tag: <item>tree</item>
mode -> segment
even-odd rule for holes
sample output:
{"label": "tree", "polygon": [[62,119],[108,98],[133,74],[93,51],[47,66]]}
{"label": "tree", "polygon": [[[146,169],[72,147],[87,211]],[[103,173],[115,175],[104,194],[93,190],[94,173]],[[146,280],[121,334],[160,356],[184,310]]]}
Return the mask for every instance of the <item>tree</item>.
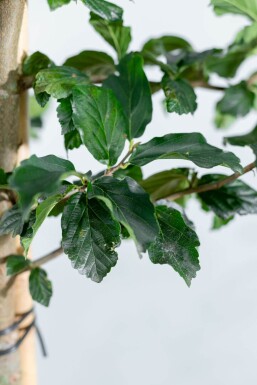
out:
{"label": "tree", "polygon": [[[22,55],[24,48],[20,38],[25,1],[0,0],[0,77],[1,81],[0,106],[1,152],[0,156],[1,216],[0,228],[1,242],[1,268],[0,328],[4,329],[13,324],[15,312],[24,313],[32,307],[29,298],[24,302],[17,299],[16,288],[21,278],[24,282],[21,292],[23,298],[28,284],[32,299],[48,307],[52,294],[52,286],[42,265],[65,252],[77,271],[99,283],[118,262],[117,248],[123,239],[130,238],[136,243],[139,254],[147,252],[152,263],[170,265],[189,286],[200,268],[198,251],[199,241],[193,224],[185,214],[188,198],[198,198],[204,210],[213,213],[213,227],[217,229],[231,221],[235,215],[257,213],[256,191],[242,181],[241,176],[255,168],[255,161],[243,167],[235,154],[210,145],[200,133],[180,134],[170,133],[161,138],[157,136],[146,143],[139,141],[152,119],[152,94],[163,91],[167,112],[180,114],[193,114],[198,106],[195,88],[202,87],[220,91],[222,96],[216,107],[216,123],[219,128],[228,127],[238,116],[245,116],[256,107],[256,73],[238,84],[233,81],[238,69],[247,57],[255,53],[257,34],[257,8],[254,0],[211,0],[216,14],[231,13],[244,15],[251,21],[227,48],[197,52],[188,41],[176,36],[165,36],[148,41],[138,52],[130,52],[131,29],[123,24],[122,9],[103,0],[81,0],[90,10],[90,24],[116,52],[113,57],[104,52],[86,51],[67,59],[60,67],[43,53],[37,52],[28,57]],[[71,162],[57,157],[53,154],[40,158],[34,155],[18,164],[24,157],[20,150],[27,141],[26,114],[25,110],[27,90],[32,87],[40,110],[33,118],[34,123],[40,121],[40,113],[52,97],[58,101],[57,112],[67,152],[83,145],[103,166],[103,171],[96,175],[94,171],[77,170]],[[47,216],[62,216],[62,236],[61,247],[48,255],[31,261],[27,258],[31,243]],[[19,354],[5,356],[0,362],[1,368],[0,383],[11,383],[11,377],[16,376],[18,383],[30,384],[24,372],[24,364],[20,364]],[[231,145],[248,146],[257,154],[257,132],[255,128],[251,133],[237,137],[226,137],[225,142]],[[159,159],[170,159],[171,168],[145,179],[142,170],[145,165]],[[148,79],[145,72],[147,66],[157,66],[163,74],[157,83]],[[214,73],[229,81],[227,87],[214,86],[210,76]],[[1,349],[11,346],[19,337],[14,333],[2,339]],[[188,168],[172,169],[172,159],[189,160]],[[220,175],[206,171],[219,165],[232,170]],[[71,0],[48,0],[51,10],[66,4]],[[16,236],[20,236],[21,248],[17,246]]]}

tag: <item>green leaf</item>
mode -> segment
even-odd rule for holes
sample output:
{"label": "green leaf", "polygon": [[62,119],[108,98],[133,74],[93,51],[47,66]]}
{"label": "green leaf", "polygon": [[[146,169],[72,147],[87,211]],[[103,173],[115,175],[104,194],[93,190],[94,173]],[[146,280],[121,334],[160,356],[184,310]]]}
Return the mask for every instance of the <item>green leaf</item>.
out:
{"label": "green leaf", "polygon": [[112,211],[116,220],[120,222],[125,226],[132,237],[137,243],[139,251],[145,251],[158,234],[159,229],[156,220],[154,212],[154,207],[150,201],[149,196],[133,179],[127,177],[122,180],[118,180],[112,177],[103,177],[88,186],[89,198],[96,197],[103,200]]}
{"label": "green leaf", "polygon": [[[199,196],[204,203],[219,217],[223,219],[228,219],[236,214],[242,215],[251,214],[257,214],[257,192],[245,183],[240,180],[235,181],[226,185],[217,190],[207,191],[209,192],[200,193]],[[210,175],[204,175],[201,179],[199,183],[202,184],[208,184],[217,182],[222,179],[226,177],[225,175],[215,174]]]}
{"label": "green leaf", "polygon": [[146,192],[150,195],[152,200],[155,201],[166,198],[172,194],[185,189],[189,188],[189,169],[170,169],[172,170],[163,171],[152,175],[146,179],[140,182],[140,184]]}
{"label": "green leaf", "polygon": [[8,176],[2,168],[0,168],[0,186],[3,186],[8,184]]}
{"label": "green leaf", "polygon": [[0,236],[8,234],[10,234],[14,237],[20,234],[21,234],[23,228],[24,222],[21,211],[19,207],[15,205],[10,210],[6,211],[4,215],[1,217],[0,222]]}
{"label": "green leaf", "polygon": [[257,125],[251,132],[245,135],[228,137],[224,138],[225,142],[235,146],[241,146],[241,147],[245,146],[249,146],[253,151],[256,157],[257,157]]}
{"label": "green leaf", "polygon": [[95,14],[106,20],[114,22],[117,21],[122,21],[123,12],[122,8],[121,8],[114,4],[103,0],[82,0],[83,3]]}
{"label": "green leaf", "polygon": [[53,10],[57,9],[57,8],[70,3],[72,1],[70,0],[47,0],[51,10]]}
{"label": "green leaf", "polygon": [[53,294],[51,281],[48,280],[46,271],[40,268],[36,268],[31,271],[29,279],[29,285],[30,293],[34,301],[35,301],[47,307],[49,306],[50,300]]}
{"label": "green leaf", "polygon": [[149,58],[149,54],[154,56],[155,57],[164,56],[168,53],[174,51],[182,50],[183,51],[191,51],[192,47],[189,42],[188,42],[184,39],[176,36],[166,35],[159,38],[150,39],[150,40],[145,43],[142,49],[142,52],[147,62],[147,64],[151,64],[152,63],[148,63],[147,59]]}
{"label": "green leaf", "polygon": [[42,53],[38,51],[26,58],[25,59],[22,64],[22,69],[23,75],[27,76],[31,76],[35,75],[41,70],[45,69],[54,65],[54,64],[49,58],[49,57]]}
{"label": "green leaf", "polygon": [[72,150],[76,148],[78,148],[83,144],[81,138],[81,137],[78,131],[76,130],[65,134],[64,137],[64,143],[66,150]]}
{"label": "green leaf", "polygon": [[215,12],[219,15],[221,15],[225,13],[232,13],[244,15],[252,19],[257,21],[257,5],[256,0],[211,0],[211,2],[214,7]]}
{"label": "green leaf", "polygon": [[112,75],[104,82],[104,86],[113,90],[117,98],[121,104],[128,120],[128,130],[127,135],[130,140],[142,136],[148,123],[150,123],[152,119],[152,103],[150,86],[143,68],[143,60],[140,54],[132,53],[127,55],[122,59],[117,67],[120,76]]}
{"label": "green leaf", "polygon": [[60,99],[68,97],[71,93],[74,86],[84,84],[88,84],[89,80],[87,76],[82,72],[74,68],[70,67],[60,66],[46,69],[41,71],[37,73],[34,87],[36,96],[44,94],[45,92],[49,95],[55,98]]}
{"label": "green leaf", "polygon": [[130,27],[124,26],[122,21],[118,22],[111,22],[104,19],[100,17],[93,13],[91,13],[90,23],[93,27],[103,38],[106,41],[114,48],[117,53],[118,57],[121,58],[125,55],[128,49],[129,45],[131,41],[131,31]]}
{"label": "green leaf", "polygon": [[218,106],[216,106],[215,117],[214,122],[216,127],[220,129],[226,129],[230,127],[236,120],[236,117],[232,116],[228,114],[224,114],[220,112]]}
{"label": "green leaf", "polygon": [[215,215],[213,220],[212,229],[213,230],[218,230],[223,227],[225,226],[233,220],[234,218],[233,216],[227,219],[223,219]]}
{"label": "green leaf", "polygon": [[182,159],[189,160],[196,164],[197,166],[205,168],[211,168],[220,165],[231,168],[234,172],[241,172],[242,168],[240,164],[240,160],[231,152],[226,152],[216,147],[209,145],[204,137],[199,133],[183,133],[179,134],[169,134],[162,137],[153,138],[153,139],[146,143],[138,146],[132,155],[129,160],[130,163],[135,165],[142,166],[158,159]]}
{"label": "green leaf", "polygon": [[96,282],[101,282],[104,277],[110,272],[111,268],[116,265],[118,257],[115,249],[120,243],[120,227],[118,222],[114,221],[109,210],[104,203],[100,202],[96,199],[92,199],[88,201],[85,193],[77,193],[70,198],[64,210],[62,217],[62,244],[64,251],[72,262],[72,266],[80,272]]}
{"label": "green leaf", "polygon": [[65,61],[64,66],[69,66],[77,69],[85,73],[91,80],[93,82],[96,80],[103,79],[103,80],[111,74],[115,72],[115,64],[113,58],[104,52],[96,51],[83,51],[77,55],[69,58]]}
{"label": "green leaf", "polygon": [[156,264],[168,264],[183,278],[188,286],[190,286],[192,279],[196,277],[196,273],[200,268],[197,248],[200,244],[196,233],[185,221],[180,212],[172,208],[164,206],[157,206],[156,209],[157,218],[160,226],[160,233],[157,239],[149,248],[149,256],[152,262]]}
{"label": "green leaf", "polygon": [[28,268],[31,262],[23,256],[21,255],[10,255],[9,257],[8,255],[6,266],[6,272],[7,276],[9,276],[17,274]]}
{"label": "green leaf", "polygon": [[126,121],[121,107],[112,91],[107,89],[94,86],[82,86],[74,88],[72,104],[73,112],[73,121],[75,126],[79,132],[83,142],[94,157],[102,163],[110,166],[115,164],[123,149],[125,143]]}
{"label": "green leaf", "polygon": [[230,87],[225,90],[224,97],[217,103],[217,109],[223,114],[230,115],[235,117],[244,116],[248,114],[253,106],[255,97],[254,93],[249,90],[246,83],[244,81],[236,85]]}
{"label": "green leaf", "polygon": [[73,117],[72,102],[71,97],[70,97],[63,99],[59,100],[59,105],[57,109],[57,116],[62,128],[62,133],[63,135],[76,130],[76,129],[73,122]]}
{"label": "green leaf", "polygon": [[71,174],[74,174],[75,170],[74,165],[69,161],[57,157],[53,155],[50,155],[40,158],[34,155],[28,159],[23,161],[19,167],[15,169],[9,180],[10,186],[19,193],[19,202],[25,216],[28,214],[29,209],[35,198],[41,193],[51,193],[58,189],[61,180],[64,179]]}
{"label": "green leaf", "polygon": [[171,113],[174,112],[178,113],[180,115],[189,113],[193,114],[197,108],[197,104],[196,100],[197,98],[193,88],[186,80],[182,79],[173,80],[166,76],[164,76],[162,83],[163,89],[166,97],[166,101],[167,111]]}
{"label": "green leaf", "polygon": [[121,168],[114,172],[113,175],[115,178],[119,179],[123,179],[128,176],[138,182],[142,181],[143,177],[143,174],[141,168],[137,166],[130,165],[123,169]]}
{"label": "green leaf", "polygon": [[26,234],[21,237],[21,243],[24,249],[25,255],[27,255],[31,244],[39,229],[42,224],[49,214],[63,197],[64,196],[57,194],[59,195],[54,195],[50,196],[41,203],[40,203],[36,209],[35,216],[29,226],[29,235],[26,231]]}

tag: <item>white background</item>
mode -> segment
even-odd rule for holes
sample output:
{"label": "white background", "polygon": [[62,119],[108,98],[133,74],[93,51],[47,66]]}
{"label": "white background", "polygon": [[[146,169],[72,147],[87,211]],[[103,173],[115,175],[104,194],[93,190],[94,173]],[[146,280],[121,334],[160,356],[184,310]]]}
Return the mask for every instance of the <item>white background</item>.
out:
{"label": "white background", "polygon": [[[40,385],[69,385],[73,384],[108,385],[257,385],[256,361],[257,355],[257,289],[256,216],[240,218],[218,232],[210,232],[211,216],[201,212],[196,202],[192,201],[187,214],[195,223],[201,241],[200,254],[202,268],[190,289],[170,267],[152,265],[147,256],[140,261],[131,242],[125,242],[119,250],[119,263],[102,283],[98,285],[81,276],[71,268],[69,260],[64,256],[48,265],[47,270],[54,286],[54,296],[49,309],[37,306],[40,325],[47,343],[49,358],[44,360],[38,351]],[[219,18],[214,16],[207,0],[182,0],[134,1],[123,0],[118,3],[125,8],[125,22],[133,27],[133,42],[131,48],[137,51],[148,38],[165,34],[175,34],[188,38],[198,50],[223,46],[231,41],[235,33],[247,23],[245,18],[226,16]],[[30,53],[39,50],[49,55],[59,65],[65,58],[85,49],[101,49],[113,54],[112,50],[93,30],[88,23],[89,14],[85,6],[73,4],[51,13],[45,0],[30,1]],[[199,108],[193,117],[164,114],[161,94],[155,97],[155,109],[153,121],[142,140],[172,132],[201,131],[211,144],[221,145],[223,132],[216,132],[213,126],[214,104],[221,96],[218,92],[199,90],[198,94]],[[59,125],[56,119],[55,108],[53,103],[46,115],[45,128],[41,135],[41,141],[31,143],[31,152],[41,156],[51,153],[65,157]],[[49,219],[34,242],[33,253],[37,258],[59,246],[60,228],[58,220]],[[85,171],[91,169],[95,172],[102,168],[85,149],[68,154],[80,170]],[[177,166],[189,166],[187,162],[161,161],[145,167],[145,176],[165,168]],[[228,133],[244,133],[252,129],[257,117],[253,114],[244,120],[239,120]],[[256,59],[250,59],[240,70],[238,79],[248,76],[257,64]],[[244,157],[243,164],[252,161],[253,157],[250,151],[235,148],[236,153]],[[243,178],[257,188],[253,174]],[[214,171],[230,172],[223,168]],[[215,83],[222,81],[214,78]]]}

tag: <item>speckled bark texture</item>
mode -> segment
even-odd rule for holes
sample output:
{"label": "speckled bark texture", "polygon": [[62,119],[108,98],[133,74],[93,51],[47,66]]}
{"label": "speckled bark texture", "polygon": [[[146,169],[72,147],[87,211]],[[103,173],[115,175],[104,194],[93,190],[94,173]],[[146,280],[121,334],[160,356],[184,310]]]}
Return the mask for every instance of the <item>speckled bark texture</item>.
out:
{"label": "speckled bark texture", "polygon": [[[11,171],[19,161],[27,155],[27,97],[25,93],[19,95],[17,84],[20,63],[26,47],[23,40],[24,28],[24,15],[26,15],[26,0],[0,0],[0,167],[7,171]],[[11,253],[17,253],[18,242],[15,238],[7,237],[0,237],[0,330],[12,324],[15,318],[15,314],[26,311],[31,307],[32,303],[28,293],[28,281],[26,276],[22,277],[6,294],[4,289],[7,281],[5,264],[1,260]],[[30,350],[30,354],[35,355],[34,350],[28,346],[28,340],[25,345],[19,351],[7,356],[0,358],[0,385],[36,385],[35,378],[33,356],[31,362],[31,373],[29,373],[28,366],[28,357],[24,355],[24,349]],[[18,333],[15,332],[0,339],[0,349],[3,349],[11,345],[17,339]],[[0,199],[0,216],[7,210],[10,204],[6,201]],[[30,342],[33,346],[33,333],[31,333]]]}

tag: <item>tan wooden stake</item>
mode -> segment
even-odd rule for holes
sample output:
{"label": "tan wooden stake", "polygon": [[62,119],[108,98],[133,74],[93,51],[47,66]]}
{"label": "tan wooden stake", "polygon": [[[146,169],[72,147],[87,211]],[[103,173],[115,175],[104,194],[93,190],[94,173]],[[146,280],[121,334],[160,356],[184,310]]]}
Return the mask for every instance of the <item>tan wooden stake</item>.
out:
{"label": "tan wooden stake", "polygon": [[[20,161],[28,156],[28,110],[27,93],[17,94],[17,82],[19,66],[23,57],[27,50],[27,9],[26,0],[0,0],[0,167],[10,172]],[[35,334],[33,330],[16,353],[0,358],[0,385],[36,385]],[[15,284],[5,295],[3,290],[8,279],[5,272],[5,263],[0,263],[0,329],[4,328],[13,323],[16,314],[23,313],[32,307],[32,302],[28,288],[28,274],[23,274],[17,279]],[[18,240],[7,237],[0,237],[0,259],[9,254],[21,252]],[[0,349],[4,349],[16,341],[19,333],[15,332],[0,339]],[[0,216],[8,209],[9,203],[5,201],[0,201]],[[25,327],[32,319],[28,319],[21,327]]]}

